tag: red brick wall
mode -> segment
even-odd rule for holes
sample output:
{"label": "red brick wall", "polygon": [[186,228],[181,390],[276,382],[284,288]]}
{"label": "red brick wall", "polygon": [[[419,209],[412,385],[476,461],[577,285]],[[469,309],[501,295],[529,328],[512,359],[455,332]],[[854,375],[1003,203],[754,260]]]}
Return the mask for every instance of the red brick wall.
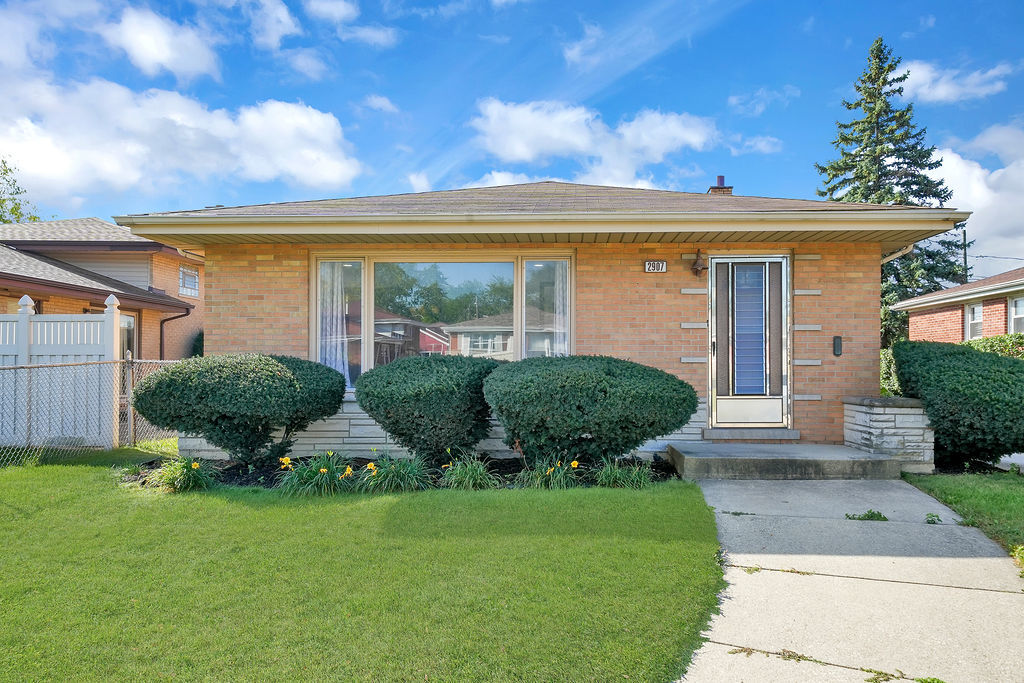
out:
{"label": "red brick wall", "polygon": [[988,337],[1006,334],[1007,330],[1007,299],[1004,297],[983,301],[983,336]]}
{"label": "red brick wall", "polygon": [[913,311],[909,312],[909,336],[910,340],[931,341],[953,343],[964,341],[964,305],[955,304],[926,310]]}
{"label": "red brick wall", "polygon": [[[708,330],[680,328],[680,322],[707,322],[707,294],[680,294],[682,288],[707,288],[707,273],[697,277],[691,271],[692,261],[681,258],[701,248],[719,255],[723,245],[625,244],[578,244],[565,246],[576,251],[576,351],[581,354],[604,353],[662,368],[690,382],[702,397],[707,397],[707,363],[682,363],[681,357],[707,357]],[[792,322],[822,325],[822,331],[793,331],[792,358],[822,361],[820,366],[793,366],[790,390],[795,395],[820,395],[822,400],[793,402],[794,427],[801,430],[801,440],[816,442],[842,442],[842,396],[879,394],[878,315],[880,246],[876,244],[735,244],[728,247],[738,255],[767,250],[778,253],[792,248],[795,254],[821,257],[792,261],[792,288],[821,291],[821,295],[793,297]],[[309,357],[309,287],[312,245],[211,245],[206,252],[206,346],[208,354],[242,351],[272,352]],[[529,249],[531,245],[501,247],[491,245],[418,246],[410,252],[422,258],[425,250]],[[644,274],[644,259],[668,260],[667,274]],[[841,335],[845,343],[842,358],[832,356],[832,335]],[[411,249],[408,245],[380,245],[379,250]],[[358,246],[351,253],[374,253]],[[532,245],[550,250],[553,245]]]}
{"label": "red brick wall", "polygon": [[[928,309],[909,312],[909,339],[914,340],[959,343],[965,340],[965,303],[959,303]],[[1005,334],[1007,330],[1007,298],[996,298],[983,301],[983,336],[987,337]]]}

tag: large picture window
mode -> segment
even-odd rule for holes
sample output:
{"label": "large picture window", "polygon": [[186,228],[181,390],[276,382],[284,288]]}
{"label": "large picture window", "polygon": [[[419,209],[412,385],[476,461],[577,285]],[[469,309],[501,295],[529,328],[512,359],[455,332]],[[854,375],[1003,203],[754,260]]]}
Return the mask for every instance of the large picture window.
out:
{"label": "large picture window", "polygon": [[343,372],[350,387],[365,368],[380,366],[405,356],[442,354],[475,356],[506,360],[538,356],[568,355],[570,348],[570,262],[568,258],[530,259],[514,257],[505,260],[455,261],[405,261],[379,258],[320,260],[317,265],[317,354],[319,361]]}

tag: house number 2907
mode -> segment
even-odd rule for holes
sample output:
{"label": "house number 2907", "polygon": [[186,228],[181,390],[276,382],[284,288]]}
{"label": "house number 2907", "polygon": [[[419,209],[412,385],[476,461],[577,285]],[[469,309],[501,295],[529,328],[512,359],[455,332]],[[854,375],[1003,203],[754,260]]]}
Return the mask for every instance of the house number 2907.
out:
{"label": "house number 2907", "polygon": [[647,260],[645,263],[645,273],[663,273],[667,272],[667,262],[663,260]]}

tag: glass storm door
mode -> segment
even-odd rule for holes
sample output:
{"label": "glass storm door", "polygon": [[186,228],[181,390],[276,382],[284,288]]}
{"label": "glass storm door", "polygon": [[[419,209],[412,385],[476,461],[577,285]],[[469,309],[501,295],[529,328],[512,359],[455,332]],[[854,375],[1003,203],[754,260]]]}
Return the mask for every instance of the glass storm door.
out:
{"label": "glass storm door", "polygon": [[710,266],[710,366],[711,426],[716,427],[771,427],[788,426],[788,260],[784,257],[752,257],[748,258],[712,258]]}

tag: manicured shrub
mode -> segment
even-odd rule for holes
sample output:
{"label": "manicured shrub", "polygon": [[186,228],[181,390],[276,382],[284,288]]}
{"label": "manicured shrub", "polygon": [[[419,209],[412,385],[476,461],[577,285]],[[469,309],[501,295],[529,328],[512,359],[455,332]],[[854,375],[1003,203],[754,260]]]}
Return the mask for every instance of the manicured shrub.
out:
{"label": "manicured shrub", "polygon": [[880,394],[883,396],[902,396],[902,391],[897,377],[891,348],[884,348],[880,350]]}
{"label": "manicured shrub", "polygon": [[501,484],[501,478],[488,471],[486,463],[472,455],[463,455],[452,460],[448,463],[441,466],[442,474],[440,481],[441,487],[466,490],[478,490],[498,488]]}
{"label": "manicured shrub", "polygon": [[999,355],[1019,359],[1024,359],[1024,333],[1013,333],[970,340],[961,343],[965,345],[980,351],[995,353]]}
{"label": "manicured shrub", "polygon": [[689,384],[661,370],[619,359],[601,356],[534,357],[494,369],[484,382],[485,397],[505,430],[507,444],[520,448],[530,465],[551,459],[574,460],[587,464],[599,462],[601,458],[622,456],[649,439],[669,433],[685,424],[697,409],[697,395]]}
{"label": "manicured shrub", "polygon": [[346,384],[343,375],[327,366],[293,357],[241,354],[190,358],[144,378],[134,390],[133,404],[140,414],[157,427],[199,436],[244,463],[259,465],[275,462],[290,451],[296,434],[314,422],[338,413],[343,399]]}
{"label": "manicured shrub", "polygon": [[960,468],[967,461],[997,462],[1003,455],[1024,450],[1024,361],[979,351],[967,346],[932,342],[900,342],[892,349],[900,384],[905,396],[920,398],[935,432],[936,462],[939,466]]}
{"label": "manicured shrub", "polygon": [[592,480],[596,486],[614,488],[623,488],[642,489],[653,483],[653,473],[649,464],[641,462],[630,464],[622,464],[612,458],[604,458],[601,466],[594,470]]}
{"label": "manicured shrub", "polygon": [[385,493],[404,492],[428,489],[432,487],[432,482],[427,463],[419,456],[412,458],[396,458],[385,455],[367,464],[359,473],[358,487],[360,491],[372,493]]}
{"label": "manicured shrub", "polygon": [[193,490],[204,490],[210,488],[216,480],[216,475],[209,461],[194,458],[180,457],[165,461],[162,466],[149,475],[148,483],[173,492],[181,492]]}
{"label": "manicured shrub", "polygon": [[564,489],[576,487],[582,484],[585,471],[576,460],[566,462],[559,459],[553,460],[537,460],[532,467],[525,468],[516,475],[516,484],[523,488]]}
{"label": "manicured shrub", "polygon": [[361,408],[400,444],[426,460],[431,465],[438,466],[449,460],[445,449],[472,449],[488,432],[490,411],[483,395],[483,379],[498,365],[497,361],[481,358],[433,355],[402,358],[362,374],[356,382],[356,398]]}
{"label": "manicured shrub", "polygon": [[353,490],[356,486],[357,474],[348,460],[328,451],[300,461],[294,461],[286,456],[280,459],[282,473],[278,485],[284,494],[290,496],[327,496]]}

